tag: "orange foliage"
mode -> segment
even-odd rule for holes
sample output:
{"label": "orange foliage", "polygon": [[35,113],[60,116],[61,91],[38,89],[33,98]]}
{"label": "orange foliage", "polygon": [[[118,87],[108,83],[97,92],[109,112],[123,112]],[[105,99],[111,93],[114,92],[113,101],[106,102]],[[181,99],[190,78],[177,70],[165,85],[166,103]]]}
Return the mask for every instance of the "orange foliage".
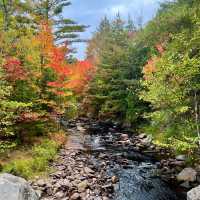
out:
{"label": "orange foliage", "polygon": [[157,43],[156,48],[161,55],[163,54],[165,50],[164,49],[163,45],[162,44],[158,44]]}
{"label": "orange foliage", "polygon": [[61,47],[54,47],[51,52],[50,57],[50,61],[48,65],[50,67],[55,70],[55,71],[60,78],[64,78],[68,76],[69,75],[71,71],[68,64],[66,63],[65,56],[66,52],[65,51],[65,47],[63,46]]}
{"label": "orange foliage", "polygon": [[[148,79],[148,76],[154,73],[155,71],[156,73],[156,62],[161,58],[159,57],[152,57],[154,58],[150,58],[147,62],[148,63],[144,66],[143,70],[144,78],[147,79]],[[165,51],[163,46],[161,45],[163,44],[157,44],[155,47],[160,54],[162,57],[162,55],[164,52]]]}
{"label": "orange foliage", "polygon": [[42,56],[47,57],[51,54],[52,50],[54,47],[53,36],[51,27],[49,23],[45,21],[42,21],[40,25],[40,30],[38,34],[35,39],[36,42],[38,42],[41,48],[42,54]]}
{"label": "orange foliage", "polygon": [[66,142],[67,138],[65,133],[61,131],[60,132],[54,133],[50,133],[49,135],[50,139],[56,142],[57,144],[62,145]]}
{"label": "orange foliage", "polygon": [[158,58],[156,57],[149,59],[147,63],[144,67],[143,69],[144,77],[146,80],[147,78],[148,75],[153,73],[156,72],[156,68],[155,64],[158,60]]}
{"label": "orange foliage", "polygon": [[29,122],[38,121],[40,117],[40,115],[38,113],[34,112],[24,112],[20,114],[18,121],[23,122]]}
{"label": "orange foliage", "polygon": [[71,80],[67,83],[66,87],[71,89],[76,92],[81,92],[87,84],[92,78],[92,77],[94,70],[93,65],[87,60],[83,60],[85,61],[79,61],[72,65],[72,72],[69,77],[70,79]]}
{"label": "orange foliage", "polygon": [[47,85],[53,89],[50,90],[56,94],[56,95],[60,95],[64,96],[70,94],[66,92],[68,89],[78,92],[82,91],[84,87],[91,78],[92,64],[88,61],[87,60],[83,61],[77,61],[76,63],[72,64],[67,63],[66,56],[67,53],[69,53],[69,49],[65,45],[61,46],[58,46],[54,45],[52,31],[51,27],[49,23],[42,22],[41,25],[41,29],[36,38],[36,41],[39,42],[42,51],[42,55],[46,62],[45,62],[43,67],[49,67],[53,69],[57,76],[57,80],[52,82],[48,82]]}

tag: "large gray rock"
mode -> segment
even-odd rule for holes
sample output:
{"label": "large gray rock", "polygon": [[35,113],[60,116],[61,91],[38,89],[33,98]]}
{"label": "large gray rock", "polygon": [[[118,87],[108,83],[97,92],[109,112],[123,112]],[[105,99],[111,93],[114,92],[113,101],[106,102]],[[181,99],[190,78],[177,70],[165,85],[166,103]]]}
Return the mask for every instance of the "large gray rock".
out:
{"label": "large gray rock", "polygon": [[196,181],[197,173],[194,169],[190,168],[184,168],[177,176],[177,180],[180,181],[187,181],[192,182]]}
{"label": "large gray rock", "polygon": [[140,140],[140,142],[143,144],[141,145],[150,146],[152,142],[152,136],[151,135],[147,135],[146,137]]}
{"label": "large gray rock", "polygon": [[177,155],[176,158],[176,160],[181,161],[186,161],[187,158],[186,155]]}
{"label": "large gray rock", "polygon": [[10,174],[5,173],[0,175],[0,200],[39,200],[39,197],[35,191],[31,188],[26,180],[22,178],[14,176]]}
{"label": "large gray rock", "polygon": [[187,194],[187,200],[200,200],[200,186],[199,186],[197,187],[196,187],[190,190]]}

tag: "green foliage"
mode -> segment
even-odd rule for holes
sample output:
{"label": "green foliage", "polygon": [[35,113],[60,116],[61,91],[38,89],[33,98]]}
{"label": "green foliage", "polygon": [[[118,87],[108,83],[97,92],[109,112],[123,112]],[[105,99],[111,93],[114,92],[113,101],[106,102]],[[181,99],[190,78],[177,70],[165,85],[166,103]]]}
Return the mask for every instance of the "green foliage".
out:
{"label": "green foliage", "polygon": [[25,178],[32,178],[37,175],[47,170],[48,170],[48,164],[55,156],[57,152],[58,146],[58,144],[54,141],[46,139],[40,145],[34,146],[32,150],[31,151],[31,155],[29,155],[29,158],[14,160],[4,166],[3,167],[3,171],[6,172],[11,173],[15,175],[21,176]]}
{"label": "green foliage", "polygon": [[[56,59],[57,54],[61,52],[61,47],[56,47],[53,38],[64,41],[78,38],[77,32],[82,32],[86,26],[79,26],[72,20],[63,18],[63,9],[70,4],[67,0],[51,1],[32,1],[6,0],[0,2],[0,91],[0,140],[4,141],[0,146],[1,151],[6,151],[6,148],[11,149],[16,140],[18,145],[25,143],[30,145],[33,137],[47,135],[53,128],[55,131],[55,121],[52,120],[57,113],[63,114],[67,106],[71,108],[69,115],[75,116],[76,109],[74,97],[72,91],[67,88],[68,94],[65,96],[57,95],[52,91],[52,87],[48,86],[48,83],[57,81],[58,75],[53,69],[48,66],[53,58]],[[63,55],[63,61],[67,64],[67,55]],[[41,30],[42,25],[48,24],[50,28],[42,27],[46,30]],[[52,34],[50,26],[52,26],[54,31]],[[69,61],[72,62],[72,57]]]}
{"label": "green foliage", "polygon": [[107,18],[103,19],[98,29],[93,38],[90,42],[88,48],[88,57],[94,60],[97,66],[97,72],[95,77],[90,86],[89,93],[89,97],[91,100],[90,104],[93,109],[93,113],[99,117],[104,118],[109,118],[131,124],[138,122],[138,121],[146,107],[138,96],[141,87],[139,80],[141,77],[141,66],[146,62],[148,49],[142,47],[140,48],[135,45],[134,38],[136,33],[135,28],[130,18],[127,24],[125,23],[118,14],[114,20],[110,22]]}
{"label": "green foliage", "polygon": [[130,20],[128,25],[122,20],[118,14],[114,20],[110,21],[106,18],[103,19],[97,31],[89,43],[87,51],[88,58],[92,59],[97,67],[97,72],[95,77],[89,88],[88,96],[85,102],[93,108],[91,110],[96,116],[118,120],[138,126],[142,122],[148,122],[147,126],[142,125],[145,132],[153,135],[155,139],[156,143],[176,149],[179,152],[193,152],[198,146],[198,142],[200,139],[200,108],[199,104],[200,96],[200,86],[199,82],[200,74],[200,30],[200,13],[199,0],[180,0],[162,3],[155,17],[144,27],[137,31]]}
{"label": "green foliage", "polygon": [[76,42],[81,41],[81,40],[78,33],[83,32],[86,28],[87,27],[83,25],[79,25],[74,21],[72,19],[66,18],[63,16],[63,12],[64,8],[72,4],[67,0],[37,0],[32,3],[32,7],[34,7],[36,12],[33,14],[35,14],[36,22],[37,24],[38,19],[51,21],[54,27],[54,32],[55,40],[60,43],[67,42]]}
{"label": "green foliage", "polygon": [[[178,151],[190,152],[193,149],[197,148],[197,143],[199,139],[199,133],[198,129],[199,125],[199,92],[200,60],[199,58],[200,54],[199,49],[200,37],[199,26],[200,18],[199,14],[198,1],[194,1],[190,4],[187,0],[165,5],[166,7],[158,13],[157,17],[144,29],[144,33],[158,34],[160,36],[165,35],[165,38],[160,41],[165,40],[165,51],[157,60],[153,65],[155,65],[155,72],[147,74],[145,80],[141,83],[145,89],[141,94],[141,98],[146,101],[151,103],[152,111],[146,115],[149,120],[150,118],[150,125],[146,128],[146,132],[153,134],[156,140],[160,142],[168,145]],[[153,29],[154,26],[150,26],[155,23],[160,23],[157,29]],[[140,39],[147,41],[143,36]],[[166,38],[166,35],[170,36]]]}
{"label": "green foliage", "polygon": [[4,153],[8,150],[12,150],[17,146],[17,142],[15,141],[10,142],[12,141],[0,141],[0,154]]}
{"label": "green foliage", "polygon": [[73,95],[70,99],[70,100],[65,110],[64,117],[67,119],[73,119],[77,117],[78,115],[78,111],[79,113],[78,109],[78,105],[77,98],[74,96]]}
{"label": "green foliage", "polygon": [[9,83],[2,79],[3,75],[3,73],[4,72],[0,71],[0,111],[1,109],[0,116],[0,138],[14,134],[13,125],[14,125],[19,113],[32,105],[31,103],[25,103],[9,100],[8,97],[10,96],[12,87],[7,84]]}

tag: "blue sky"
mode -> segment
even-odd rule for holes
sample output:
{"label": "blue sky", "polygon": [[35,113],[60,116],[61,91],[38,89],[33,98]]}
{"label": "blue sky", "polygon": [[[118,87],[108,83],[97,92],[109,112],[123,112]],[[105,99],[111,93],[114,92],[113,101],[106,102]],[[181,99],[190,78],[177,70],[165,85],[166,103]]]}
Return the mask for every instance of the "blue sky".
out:
{"label": "blue sky", "polygon": [[[65,17],[70,18],[74,20],[80,24],[89,25],[90,27],[83,33],[81,33],[81,37],[85,39],[90,39],[92,34],[96,29],[101,19],[106,15],[111,19],[115,16],[117,12],[120,12],[121,16],[126,19],[130,15],[136,21],[139,16],[143,16],[144,23],[151,19],[155,14],[159,6],[159,2],[164,0],[71,0],[72,5],[66,8],[64,12]],[[75,45],[77,49],[77,57],[80,59],[84,59],[85,53],[86,44],[80,43]]]}

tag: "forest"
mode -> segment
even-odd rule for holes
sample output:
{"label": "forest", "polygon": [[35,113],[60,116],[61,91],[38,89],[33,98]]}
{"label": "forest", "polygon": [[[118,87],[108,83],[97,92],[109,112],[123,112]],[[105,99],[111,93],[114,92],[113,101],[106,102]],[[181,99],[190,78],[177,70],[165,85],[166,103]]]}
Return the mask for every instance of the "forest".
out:
{"label": "forest", "polygon": [[126,125],[132,127],[138,131],[153,135],[156,143],[172,148],[179,152],[185,152],[190,153],[198,149],[200,132],[199,131],[199,46],[199,1],[195,0],[181,0],[173,2],[167,2],[162,4],[155,18],[148,23],[143,27],[137,25],[130,19],[125,23],[118,14],[115,19],[111,21],[105,17],[88,45],[87,56],[97,68],[96,75],[89,85],[88,93],[85,98],[84,104],[96,116],[104,118],[109,118],[122,122]]}
{"label": "forest", "polygon": [[[63,11],[66,7],[71,6],[71,2],[67,0],[0,0],[0,170],[29,179],[44,173],[49,173],[49,164],[56,156],[59,149],[66,144],[68,137],[63,127],[62,120],[69,122],[82,118],[90,120],[104,121],[116,124],[139,135],[143,134],[152,139],[153,145],[171,152],[174,156],[181,155],[186,156],[186,165],[193,166],[199,164],[200,124],[200,0],[187,0],[165,1],[161,4],[154,18],[146,23],[136,22],[129,16],[126,20],[118,12],[113,19],[102,15],[102,20],[90,39],[86,41],[79,36],[81,32],[87,31],[88,26],[77,23],[72,19],[66,18]],[[73,55],[76,50],[72,48],[72,43],[86,42],[87,46],[85,60],[80,60]]]}

